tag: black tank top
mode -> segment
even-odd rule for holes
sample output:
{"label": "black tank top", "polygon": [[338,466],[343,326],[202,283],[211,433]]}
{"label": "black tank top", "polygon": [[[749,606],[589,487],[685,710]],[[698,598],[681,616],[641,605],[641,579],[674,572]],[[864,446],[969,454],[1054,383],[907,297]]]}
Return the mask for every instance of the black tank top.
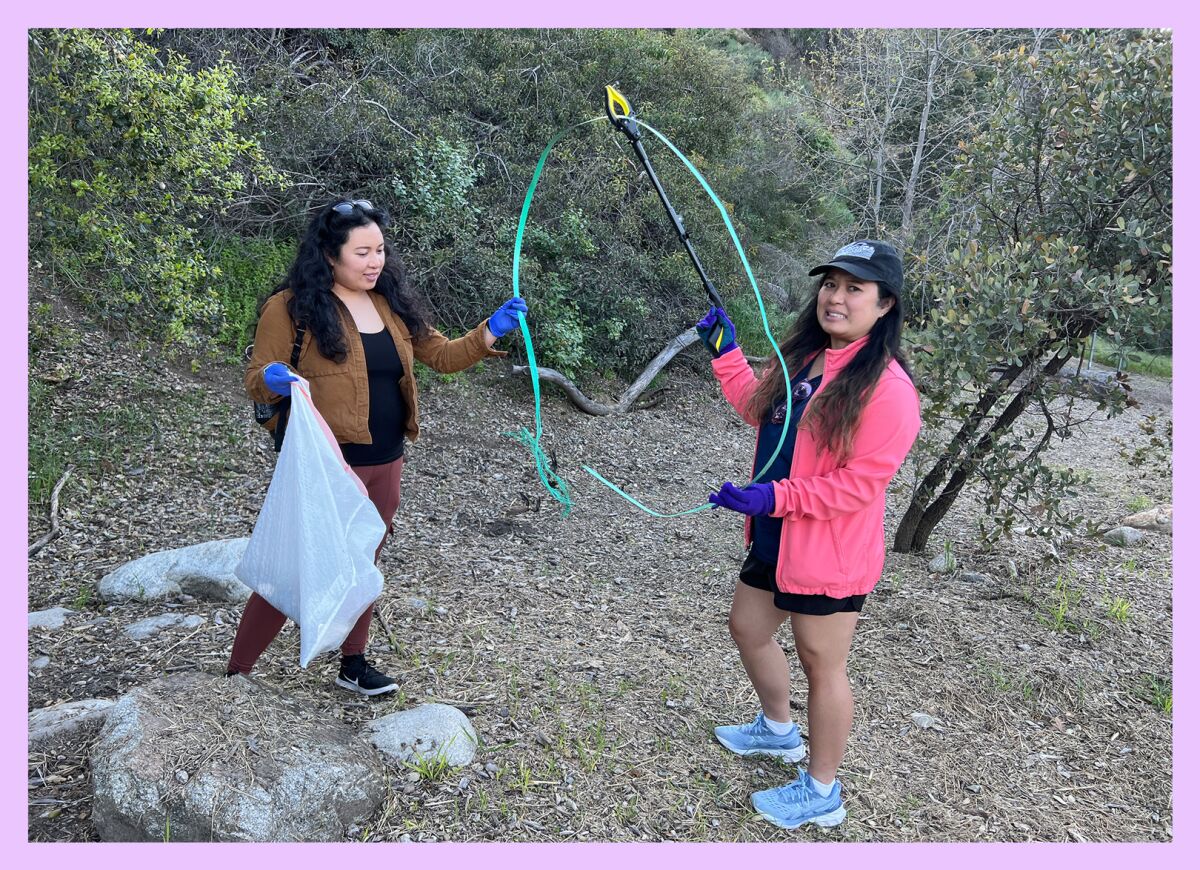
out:
{"label": "black tank top", "polygon": [[359,333],[365,355],[369,387],[369,414],[368,427],[372,440],[371,444],[341,444],[344,460],[351,466],[381,465],[393,461],[403,455],[404,434],[408,419],[408,409],[400,392],[399,381],[403,374],[403,366],[391,336],[386,329],[373,333]]}

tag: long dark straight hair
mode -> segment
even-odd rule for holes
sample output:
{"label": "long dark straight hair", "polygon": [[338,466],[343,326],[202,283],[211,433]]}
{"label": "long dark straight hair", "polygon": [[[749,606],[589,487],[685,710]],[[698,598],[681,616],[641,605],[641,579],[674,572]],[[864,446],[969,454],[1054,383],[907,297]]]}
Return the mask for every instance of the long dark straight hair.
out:
{"label": "long dark straight hair", "polygon": [[[320,353],[327,358],[340,362],[347,356],[346,340],[336,298],[332,291],[333,273],[328,258],[338,259],[352,229],[374,223],[382,230],[390,224],[390,218],[385,210],[361,205],[361,201],[335,200],[324,207],[310,222],[286,277],[274,288],[271,295],[290,288],[294,294],[288,305],[289,315],[296,324],[304,325],[311,333]],[[410,289],[402,263],[385,236],[384,243],[385,262],[374,289],[383,295],[392,311],[402,319],[414,337],[423,337],[430,332],[430,319],[419,299]],[[348,211],[342,203],[351,203]]]}
{"label": "long dark straight hair", "polygon": [[[819,448],[833,452],[840,461],[849,456],[862,410],[891,359],[895,359],[911,377],[910,369],[900,347],[904,311],[901,297],[884,283],[879,283],[880,304],[890,297],[895,301],[886,315],[878,319],[868,334],[866,342],[835,380],[814,399],[801,424],[802,428],[811,428]],[[830,346],[830,337],[820,325],[817,308],[820,287],[826,276],[821,274],[813,287],[812,296],[780,347],[789,372],[794,377],[809,356]],[[785,384],[782,370],[777,364],[769,367],[751,398],[749,410],[753,419],[763,419],[783,400],[789,385]]]}

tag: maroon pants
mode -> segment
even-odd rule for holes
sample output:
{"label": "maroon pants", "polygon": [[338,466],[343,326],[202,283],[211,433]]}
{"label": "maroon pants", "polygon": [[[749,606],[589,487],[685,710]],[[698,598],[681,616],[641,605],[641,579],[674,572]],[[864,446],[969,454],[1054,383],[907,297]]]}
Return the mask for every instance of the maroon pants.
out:
{"label": "maroon pants", "polygon": [[[262,653],[277,635],[286,620],[285,615],[276,609],[257,593],[253,593],[248,601],[239,624],[227,670],[231,672],[249,673]],[[387,528],[374,556],[377,562],[387,537],[392,531],[392,522],[399,503],[401,475],[405,459],[401,457],[391,463],[373,466],[355,466],[351,468],[366,487],[368,496],[376,507]],[[340,648],[344,656],[365,653],[373,609],[373,605],[366,608]]]}

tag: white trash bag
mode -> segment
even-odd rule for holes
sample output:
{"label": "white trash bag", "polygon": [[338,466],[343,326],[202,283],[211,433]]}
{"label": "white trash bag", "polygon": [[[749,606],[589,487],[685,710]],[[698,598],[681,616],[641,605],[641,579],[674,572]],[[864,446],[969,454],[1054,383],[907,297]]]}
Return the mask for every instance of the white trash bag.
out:
{"label": "white trash bag", "polygon": [[340,646],[358,619],[382,592],[383,577],[374,563],[374,553],[387,528],[359,479],[346,465],[332,433],[313,405],[306,379],[292,383],[290,417],[272,480],[248,545],[235,571],[239,579],[300,626],[300,665],[305,668],[315,656]]}

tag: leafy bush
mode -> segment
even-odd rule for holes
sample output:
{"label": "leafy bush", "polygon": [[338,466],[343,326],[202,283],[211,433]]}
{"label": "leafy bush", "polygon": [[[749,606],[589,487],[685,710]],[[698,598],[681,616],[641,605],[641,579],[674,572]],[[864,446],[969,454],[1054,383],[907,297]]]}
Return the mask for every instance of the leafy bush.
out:
{"label": "leafy bush", "polygon": [[244,238],[222,234],[208,244],[207,257],[213,268],[213,286],[222,316],[222,323],[215,340],[216,346],[232,359],[240,360],[242,350],[252,342],[259,306],[264,299],[285,276],[295,254],[295,245],[282,243],[270,238]]}
{"label": "leafy bush", "polygon": [[221,301],[214,287],[215,272],[204,251],[201,232],[245,188],[249,175],[276,180],[255,139],[240,131],[255,100],[239,92],[238,75],[227,62],[193,70],[186,57],[171,51],[159,53],[131,30],[30,30],[30,152],[31,248],[47,267],[69,278],[77,299],[115,324],[195,347],[222,327]]}

